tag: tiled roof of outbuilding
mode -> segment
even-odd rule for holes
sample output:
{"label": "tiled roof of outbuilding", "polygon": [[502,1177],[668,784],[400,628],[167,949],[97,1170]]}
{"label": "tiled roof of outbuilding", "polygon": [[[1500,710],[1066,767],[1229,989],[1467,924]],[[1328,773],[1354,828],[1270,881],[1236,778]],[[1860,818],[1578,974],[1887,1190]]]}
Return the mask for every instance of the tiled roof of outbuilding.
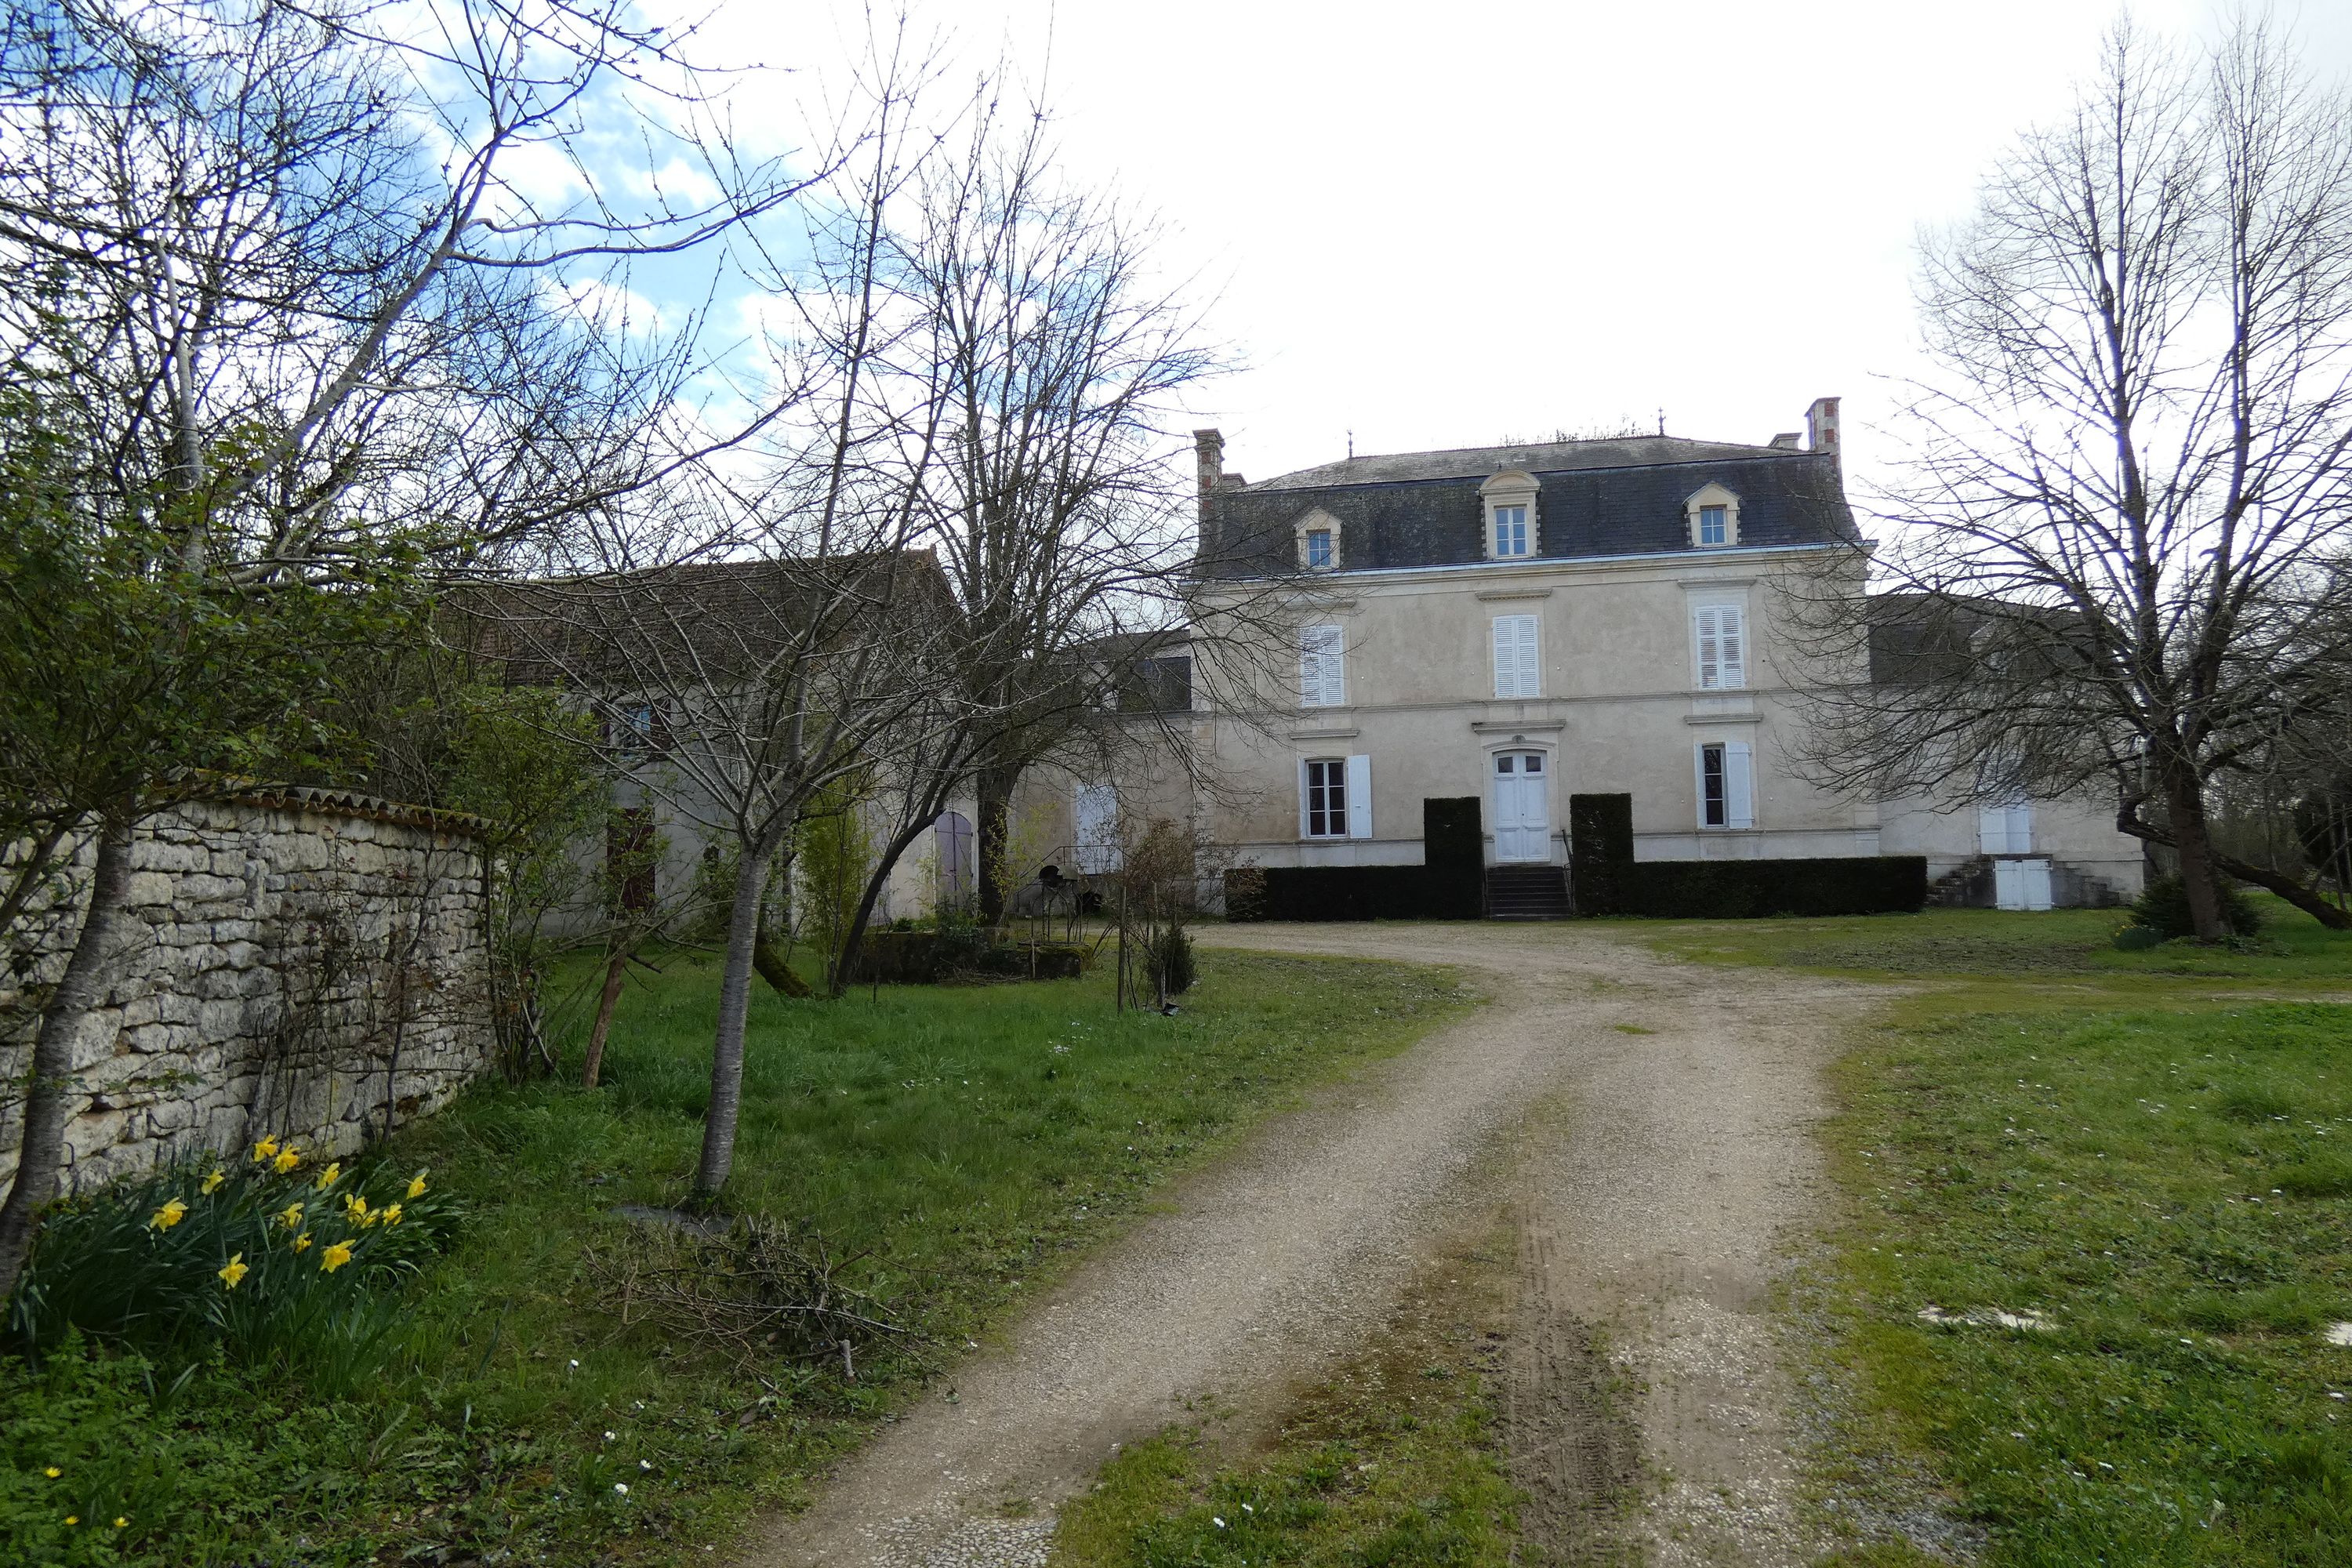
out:
{"label": "tiled roof of outbuilding", "polygon": [[1350,458],[1253,484],[1221,487],[1208,496],[1202,568],[1210,575],[1231,577],[1296,571],[1294,528],[1305,512],[1318,508],[1339,521],[1341,570],[1391,569],[1477,563],[1485,560],[1482,482],[1497,472],[1517,469],[1533,474],[1538,485],[1537,559],[1598,558],[1691,551],[1685,502],[1704,485],[1718,483],[1739,497],[1739,547],[1858,542],[1860,537],[1844,498],[1837,457],[1832,454],[1647,436],[1633,438]]}

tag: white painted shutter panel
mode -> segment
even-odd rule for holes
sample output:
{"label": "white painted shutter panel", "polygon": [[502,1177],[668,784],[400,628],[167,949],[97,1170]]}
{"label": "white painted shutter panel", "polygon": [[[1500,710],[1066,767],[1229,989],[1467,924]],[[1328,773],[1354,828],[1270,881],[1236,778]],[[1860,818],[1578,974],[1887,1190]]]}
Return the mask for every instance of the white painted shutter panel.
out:
{"label": "white painted shutter panel", "polygon": [[1304,628],[1301,643],[1301,673],[1302,704],[1307,706],[1344,706],[1345,699],[1342,628],[1332,624]]}
{"label": "white painted shutter panel", "polygon": [[2011,805],[2007,812],[2010,851],[2013,854],[2031,854],[2033,848],[2033,808],[2030,800],[2021,800]]}
{"label": "white painted shutter panel", "polygon": [[1303,839],[1309,836],[1309,803],[1308,762],[1303,758],[1298,760],[1297,766],[1298,818],[1298,837]]}
{"label": "white painted shutter panel", "polygon": [[1745,685],[1744,610],[1737,605],[1718,606],[1719,626],[1718,632],[1719,685],[1726,689],[1742,689]]}
{"label": "white painted shutter panel", "polygon": [[1525,699],[1540,696],[1538,635],[1539,618],[1533,614],[1513,617],[1517,624],[1517,694]]}
{"label": "white painted shutter panel", "polygon": [[1754,826],[1751,749],[1748,742],[1732,741],[1726,743],[1725,752],[1727,826],[1745,830]]}
{"label": "white painted shutter panel", "polygon": [[1348,756],[1346,771],[1346,806],[1349,835],[1351,838],[1369,839],[1373,836],[1370,775],[1370,759],[1366,753]]}
{"label": "white painted shutter panel", "polygon": [[1720,647],[1720,611],[1715,606],[1703,606],[1695,611],[1697,645],[1698,683],[1702,689],[1715,689],[1721,684]]}
{"label": "white painted shutter panel", "polygon": [[1492,619],[1492,635],[1495,696],[1499,699],[1517,696],[1517,655],[1512,616],[1496,616]]}
{"label": "white painted shutter panel", "polygon": [[1984,805],[1979,807],[1979,854],[1990,856],[2007,853],[2007,823],[2005,808],[1999,805]]}

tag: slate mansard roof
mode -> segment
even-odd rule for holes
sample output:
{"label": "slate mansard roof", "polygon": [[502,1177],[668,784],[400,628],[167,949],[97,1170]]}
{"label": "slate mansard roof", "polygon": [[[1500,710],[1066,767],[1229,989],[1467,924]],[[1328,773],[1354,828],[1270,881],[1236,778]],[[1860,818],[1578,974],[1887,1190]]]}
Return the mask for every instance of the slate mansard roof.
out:
{"label": "slate mansard roof", "polygon": [[1685,502],[1704,485],[1717,483],[1739,497],[1738,548],[1860,542],[1844,497],[1837,453],[1654,437],[1353,458],[1250,484],[1228,476],[1204,492],[1202,565],[1208,576],[1237,577],[1297,570],[1295,529],[1299,518],[1318,508],[1339,520],[1342,571],[1485,563],[1483,482],[1499,472],[1524,470],[1538,481],[1536,560],[1605,558],[1697,550],[1690,542]]}

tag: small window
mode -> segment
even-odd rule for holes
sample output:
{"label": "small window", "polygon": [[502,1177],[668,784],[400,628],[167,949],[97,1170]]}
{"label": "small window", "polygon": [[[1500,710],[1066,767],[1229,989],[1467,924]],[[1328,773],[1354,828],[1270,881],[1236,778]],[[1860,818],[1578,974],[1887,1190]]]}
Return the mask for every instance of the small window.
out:
{"label": "small window", "polygon": [[1511,774],[1515,772],[1516,757],[1507,754],[1496,757],[1496,773],[1504,775]]}
{"label": "small window", "polygon": [[1494,542],[1493,554],[1499,559],[1526,557],[1530,553],[1527,507],[1523,505],[1495,506],[1491,512]]}
{"label": "small window", "polygon": [[1685,506],[1689,542],[1695,548],[1729,548],[1740,544],[1740,497],[1722,484],[1710,482],[1685,499]]}
{"label": "small window", "polygon": [[1333,563],[1332,535],[1328,529],[1309,530],[1305,536],[1305,564],[1310,569],[1328,569]]}
{"label": "small window", "polygon": [[1727,825],[1727,777],[1725,746],[1710,743],[1700,747],[1701,820],[1705,826],[1722,827]]}
{"label": "small window", "polygon": [[1346,759],[1311,759],[1305,763],[1306,784],[1305,816],[1307,837],[1349,837],[1347,773]]}
{"label": "small window", "polygon": [[1721,505],[1711,505],[1699,508],[1698,542],[1702,545],[1722,545],[1728,542],[1727,509]]}
{"label": "small window", "polygon": [[1346,698],[1342,628],[1335,624],[1303,627],[1300,645],[1301,705],[1305,707],[1327,707],[1345,705]]}

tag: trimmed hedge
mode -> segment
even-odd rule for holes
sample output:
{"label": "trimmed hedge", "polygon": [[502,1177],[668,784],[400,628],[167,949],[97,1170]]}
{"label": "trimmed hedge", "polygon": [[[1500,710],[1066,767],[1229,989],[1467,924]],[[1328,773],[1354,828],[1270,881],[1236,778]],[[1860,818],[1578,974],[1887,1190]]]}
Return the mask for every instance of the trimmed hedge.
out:
{"label": "trimmed hedge", "polygon": [[965,975],[1026,977],[1047,978],[1076,978],[1082,973],[1087,952],[1083,947],[1061,943],[1003,943],[989,942],[983,932],[977,942],[961,931],[945,937],[936,931],[883,931],[866,932],[851,983],[934,984]]}
{"label": "trimmed hedge", "polygon": [[1225,874],[1225,911],[1229,921],[1319,921],[1478,919],[1484,912],[1484,848],[1479,801],[1475,796],[1431,798],[1423,800],[1423,865],[1238,868]]}
{"label": "trimmed hedge", "polygon": [[1741,860],[1639,862],[1619,867],[1619,913],[1668,918],[1718,919],[1783,915],[1810,917],[1917,911],[1925,905],[1927,881],[1925,858],[1886,856]]}
{"label": "trimmed hedge", "polygon": [[1631,794],[1580,794],[1570,796],[1570,886],[1572,906],[1579,915],[1594,915],[1617,911],[1622,904],[1621,884],[1634,861]]}

